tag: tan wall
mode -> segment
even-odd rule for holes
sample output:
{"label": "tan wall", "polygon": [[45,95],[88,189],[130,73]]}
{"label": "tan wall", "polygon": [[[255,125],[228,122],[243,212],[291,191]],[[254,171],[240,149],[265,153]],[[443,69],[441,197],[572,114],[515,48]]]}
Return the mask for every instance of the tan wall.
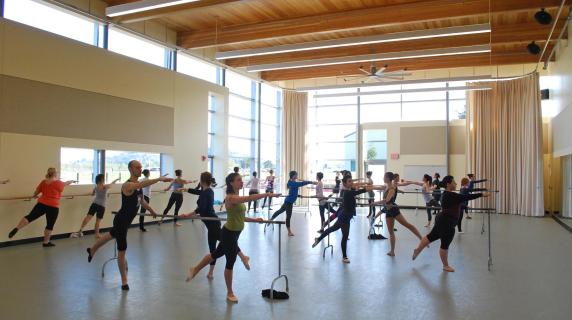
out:
{"label": "tan wall", "polygon": [[[77,130],[77,136],[73,137],[73,132],[68,132],[66,138],[50,136],[41,132],[22,134],[0,132],[0,178],[11,178],[11,184],[0,186],[0,198],[31,195],[35,187],[44,175],[47,167],[52,166],[59,167],[59,153],[61,147],[73,147],[166,153],[171,160],[167,165],[168,169],[181,168],[187,177],[196,177],[207,168],[206,162],[201,162],[201,155],[207,155],[207,118],[208,94],[213,92],[220,100],[221,111],[218,116],[225,114],[228,103],[228,89],[123,56],[0,18],[0,74],[7,76],[23,79],[110,96],[119,99],[126,99],[172,110],[174,116],[170,125],[152,129],[158,134],[173,138],[173,145],[129,143],[121,133],[113,140],[88,139],[82,138],[83,131]],[[91,197],[77,197],[62,201],[60,217],[54,231],[57,234],[76,230],[91,201]],[[0,200],[0,234],[5,234],[33,207],[33,202]],[[45,222],[39,221],[31,225],[17,235],[17,239],[41,236]],[[58,114],[60,121],[53,125],[64,125],[70,122],[86,120],[77,115]],[[90,191],[91,186],[69,186],[63,194],[80,194]],[[152,205],[161,211],[167,200],[167,194],[154,195]],[[226,169],[226,149],[222,148],[216,166]],[[109,210],[119,209],[119,197],[111,196],[108,205]],[[187,197],[183,206],[184,211],[194,207],[195,198]],[[132,132],[144,134],[149,125],[129,128]],[[104,227],[111,225],[111,218],[108,214],[103,223]],[[162,116],[148,109],[147,117]],[[226,134],[224,128],[220,128],[221,137]],[[34,122],[28,125],[39,127]],[[105,131],[105,123],[100,128]],[[223,178],[215,175],[218,180]]]}

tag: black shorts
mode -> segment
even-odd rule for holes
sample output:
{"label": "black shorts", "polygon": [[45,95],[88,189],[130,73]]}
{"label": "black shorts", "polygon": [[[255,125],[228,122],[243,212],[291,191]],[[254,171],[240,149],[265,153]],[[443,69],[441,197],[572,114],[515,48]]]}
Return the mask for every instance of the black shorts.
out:
{"label": "black shorts", "polygon": [[440,248],[447,251],[454,237],[455,233],[455,227],[458,221],[458,217],[456,218],[449,215],[444,215],[443,213],[439,213],[436,217],[435,224],[431,232],[427,235],[427,239],[431,242],[435,241],[439,239],[441,240]]}
{"label": "black shorts", "polygon": [[105,211],[105,207],[102,206],[95,203],[92,203],[89,209],[87,214],[93,216],[96,214],[97,214],[97,219],[103,219],[103,218]]}
{"label": "black shorts", "polygon": [[113,225],[110,231],[110,235],[116,240],[117,244],[117,251],[125,251],[127,248],[127,232],[132,221],[134,217],[129,217],[125,214],[120,212],[115,215],[115,217],[113,221]]}
{"label": "black shorts", "polygon": [[38,202],[31,211],[25,218],[28,222],[32,222],[40,217],[45,214],[46,216],[46,225],[45,230],[53,230],[53,228],[57,219],[59,211],[59,208],[46,205]]}
{"label": "black shorts", "polygon": [[401,214],[399,208],[395,207],[390,207],[385,211],[386,215],[386,217],[390,217],[394,218]]}

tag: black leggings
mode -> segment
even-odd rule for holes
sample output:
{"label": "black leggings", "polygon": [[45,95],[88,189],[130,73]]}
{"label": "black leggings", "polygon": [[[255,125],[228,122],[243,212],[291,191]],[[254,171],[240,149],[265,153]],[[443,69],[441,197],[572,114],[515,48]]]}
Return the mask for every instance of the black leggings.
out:
{"label": "black leggings", "polygon": [[29,214],[24,217],[30,223],[45,214],[46,218],[46,225],[45,229],[52,231],[58,216],[59,208],[46,205],[38,202],[33,208]]}
{"label": "black leggings", "polygon": [[435,224],[431,231],[427,236],[427,239],[431,242],[441,239],[441,243],[440,248],[447,251],[454,237],[455,233],[455,227],[458,222],[458,218],[447,215],[443,215],[443,213],[439,213],[436,217]]}
{"label": "black leggings", "polygon": [[[140,229],[144,229],[144,219],[145,217],[141,215],[140,217],[139,215],[139,227]],[[144,196],[144,200],[148,203],[150,203],[150,198],[148,196]],[[142,206],[141,205],[140,213],[146,213],[146,209]]]}
{"label": "black leggings", "polygon": [[[207,239],[209,248],[209,252],[212,254],[216,249],[217,245],[217,241],[220,239],[221,231],[221,225],[220,221],[214,221],[202,220],[205,225],[207,229]],[[217,260],[213,260],[210,264],[211,265],[215,265],[216,261]]]}
{"label": "black leggings", "polygon": [[[249,189],[249,195],[258,194],[259,194],[259,190],[255,190],[251,189],[250,191]],[[256,211],[257,207],[258,200],[255,200],[254,203],[254,211]],[[251,201],[249,201],[248,204],[248,211],[250,211],[251,205]]]}
{"label": "black leggings", "polygon": [[349,223],[344,223],[342,222],[338,219],[334,225],[324,231],[318,238],[318,242],[322,240],[324,238],[329,234],[340,229],[342,230],[342,234],[341,245],[343,256],[345,258],[347,258],[347,241],[349,237],[350,225]]}
{"label": "black leggings", "polygon": [[325,222],[325,214],[327,208],[328,213],[332,213],[334,214],[337,212],[327,203],[323,205],[319,205],[319,211],[321,220],[321,224],[320,226],[321,228],[324,226]]}
{"label": "black leggings", "polygon": [[286,212],[286,227],[289,228],[290,228],[290,222],[292,214],[293,207],[293,203],[289,203],[285,202],[281,207],[280,209],[275,212],[271,218],[271,220],[273,220],[279,215],[284,212]]}
{"label": "black leggings", "polygon": [[[270,197],[265,197],[262,205],[262,208],[264,208],[266,204],[267,198],[268,200],[269,205],[269,209],[272,205],[272,198]],[[271,189],[266,189],[265,193],[272,193],[275,192]]]}
{"label": "black leggings", "polygon": [[223,227],[220,233],[220,242],[216,248],[211,254],[211,258],[215,260],[223,256],[226,256],[226,264],[225,269],[232,270],[238,254],[240,251],[238,244],[238,239],[240,235],[241,231],[233,231],[229,230],[225,227]]}
{"label": "black leggings", "polygon": [[174,216],[175,214],[174,222],[177,222],[177,219],[178,213],[182,205],[183,201],[183,195],[184,194],[180,193],[172,192],[168,202],[168,204],[163,213],[163,215],[166,215],[174,204],[175,204],[175,211]]}
{"label": "black leggings", "polygon": [[462,205],[461,208],[457,225],[457,228],[459,232],[462,232],[462,223],[463,217],[465,213],[468,213],[468,209],[467,206]]}

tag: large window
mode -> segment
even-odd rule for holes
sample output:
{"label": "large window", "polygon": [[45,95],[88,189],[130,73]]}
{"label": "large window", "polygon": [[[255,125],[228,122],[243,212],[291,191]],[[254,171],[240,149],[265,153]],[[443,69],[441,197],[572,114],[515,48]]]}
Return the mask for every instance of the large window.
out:
{"label": "large window", "polygon": [[282,94],[280,89],[264,84],[258,83],[248,78],[227,70],[226,75],[226,84],[230,92],[229,100],[228,131],[228,147],[229,155],[228,172],[232,171],[233,167],[239,167],[246,180],[250,179],[251,172],[257,171],[262,181],[272,169],[278,177],[280,173],[280,164],[281,114]]}
{"label": "large window", "polygon": [[98,41],[99,27],[97,23],[81,16],[62,10],[55,6],[40,2],[31,0],[4,0],[4,17],[21,23],[66,37],[92,45],[97,45]]}
{"label": "large window", "polygon": [[221,75],[220,68],[217,68],[216,66],[192,57],[186,54],[177,51],[177,71],[191,76],[197,78],[217,84],[221,84]]}
{"label": "large window", "polygon": [[[357,142],[356,132],[360,124],[379,122],[412,121],[447,120],[447,103],[449,107],[449,119],[465,119],[466,114],[466,91],[458,91],[410,92],[419,89],[441,88],[461,86],[465,86],[466,82],[438,83],[425,83],[402,85],[388,85],[359,88],[353,88],[331,89],[309,92],[308,99],[308,126],[310,170],[312,175],[319,171],[324,172],[326,184],[334,178],[334,171],[345,170],[356,171],[357,151]],[[362,146],[364,161],[369,161],[371,166],[383,166],[387,158],[387,138],[384,133],[371,131],[369,136],[362,137]],[[318,96],[328,94],[355,93],[358,92],[381,92],[377,94],[370,94],[361,96],[324,97]],[[401,91],[406,92],[383,94],[383,91]]]}
{"label": "large window", "polygon": [[143,169],[147,169],[150,170],[150,178],[156,178],[160,176],[161,171],[160,164],[161,162],[159,153],[132,152],[130,151],[119,151],[105,150],[105,169],[106,181],[112,181],[116,179],[123,181],[127,180],[130,176],[128,168],[128,163],[132,160],[137,160],[141,162]]}
{"label": "large window", "polygon": [[315,97],[316,94],[345,93],[357,92],[357,89],[337,89],[335,90],[323,90],[319,92],[313,92],[309,94],[309,133],[308,131],[309,142],[310,176],[314,177],[317,172],[323,172],[325,176],[324,179],[327,184],[333,183],[335,175],[334,171],[349,170],[356,174],[357,149],[358,101],[358,97],[354,96],[335,98],[321,98]]}
{"label": "large window", "polygon": [[92,184],[98,171],[98,151],[91,149],[69,148],[60,148],[60,177],[63,181],[74,180],[78,181],[79,184]]}
{"label": "large window", "polygon": [[108,50],[124,55],[162,67],[167,67],[168,65],[169,50],[164,47],[147,40],[125,32],[110,28],[109,31]]}

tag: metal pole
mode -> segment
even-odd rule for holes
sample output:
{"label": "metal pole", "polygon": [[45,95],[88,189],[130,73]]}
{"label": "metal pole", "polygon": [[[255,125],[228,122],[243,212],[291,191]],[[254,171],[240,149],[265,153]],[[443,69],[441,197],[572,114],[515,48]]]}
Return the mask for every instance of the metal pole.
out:
{"label": "metal pole", "polygon": [[[450,165],[449,148],[449,123],[450,119],[449,114],[450,109],[449,102],[449,91],[446,91],[446,118],[445,139],[445,144],[446,162],[446,166],[447,174],[449,174]],[[446,85],[447,89],[449,87],[449,83],[447,81]]]}

